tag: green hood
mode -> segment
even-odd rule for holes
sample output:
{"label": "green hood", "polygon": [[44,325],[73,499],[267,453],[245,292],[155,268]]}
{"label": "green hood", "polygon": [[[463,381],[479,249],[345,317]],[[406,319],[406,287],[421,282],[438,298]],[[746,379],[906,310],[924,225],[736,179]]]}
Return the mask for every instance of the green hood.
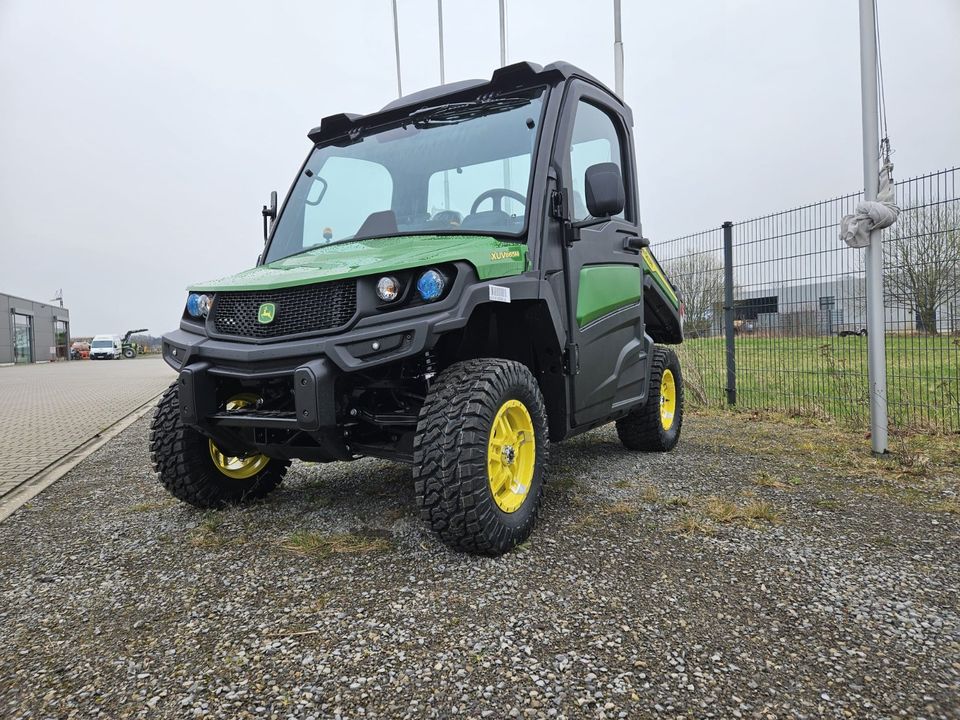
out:
{"label": "green hood", "polygon": [[526,269],[526,244],[503,242],[488,236],[432,235],[395,237],[360,240],[319,247],[217,280],[191,285],[187,290],[200,292],[256,290],[272,289],[388,272],[460,260],[470,262],[482,280],[519,274]]}

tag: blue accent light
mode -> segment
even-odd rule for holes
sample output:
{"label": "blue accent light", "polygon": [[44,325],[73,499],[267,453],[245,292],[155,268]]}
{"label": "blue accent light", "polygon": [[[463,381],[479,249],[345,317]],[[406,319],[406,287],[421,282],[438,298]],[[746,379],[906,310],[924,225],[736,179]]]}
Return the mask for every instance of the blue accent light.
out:
{"label": "blue accent light", "polygon": [[187,311],[193,318],[208,317],[213,299],[212,295],[192,293],[188,296],[187,303]]}
{"label": "blue accent light", "polygon": [[417,281],[417,289],[423,300],[429,302],[438,299],[442,294],[445,288],[446,280],[444,276],[438,271],[434,269],[430,269],[423,273]]}
{"label": "blue accent light", "polygon": [[192,293],[188,296],[187,303],[187,312],[193,317],[198,318],[202,316],[201,308],[200,295],[196,293]]}

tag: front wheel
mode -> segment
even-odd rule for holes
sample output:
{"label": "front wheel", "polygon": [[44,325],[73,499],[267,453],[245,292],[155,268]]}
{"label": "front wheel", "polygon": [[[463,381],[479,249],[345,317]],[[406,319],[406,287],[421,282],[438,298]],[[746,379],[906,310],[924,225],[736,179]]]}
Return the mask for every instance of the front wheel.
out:
{"label": "front wheel", "polygon": [[669,348],[655,347],[653,353],[647,402],[616,423],[617,433],[624,446],[630,450],[649,451],[670,451],[678,444],[683,421],[684,399],[683,381],[679,359],[676,353]]}
{"label": "front wheel", "polygon": [[123,356],[128,359],[132,359],[136,356],[136,352],[131,348],[127,348],[123,350]]}
{"label": "front wheel", "polygon": [[[213,441],[192,428],[182,424],[180,416],[178,384],[174,383],[166,391],[159,402],[151,425],[150,446],[153,462],[161,484],[175,497],[199,508],[216,508],[262,498],[278,486],[285,475],[289,462],[254,453],[238,456],[231,456],[221,451]],[[226,410],[238,409],[252,403],[251,396],[241,395],[230,400],[225,406]]]}
{"label": "front wheel", "polygon": [[416,499],[421,517],[447,545],[459,551],[498,556],[524,541],[533,529],[541,503],[549,449],[546,409],[536,380],[527,367],[517,362],[498,359],[477,359],[453,364],[438,376],[420,412],[414,444],[414,475]]}

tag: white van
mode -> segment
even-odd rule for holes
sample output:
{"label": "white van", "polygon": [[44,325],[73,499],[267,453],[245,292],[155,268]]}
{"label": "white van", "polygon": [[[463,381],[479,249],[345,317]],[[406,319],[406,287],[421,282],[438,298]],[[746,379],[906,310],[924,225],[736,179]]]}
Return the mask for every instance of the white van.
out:
{"label": "white van", "polygon": [[122,344],[119,336],[113,335],[98,335],[93,338],[90,348],[90,359],[120,359],[122,356]]}

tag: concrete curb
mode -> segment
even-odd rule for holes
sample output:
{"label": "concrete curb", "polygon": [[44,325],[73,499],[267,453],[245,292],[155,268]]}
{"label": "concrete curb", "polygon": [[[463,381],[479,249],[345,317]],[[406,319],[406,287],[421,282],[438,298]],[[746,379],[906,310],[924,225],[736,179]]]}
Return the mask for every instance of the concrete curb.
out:
{"label": "concrete curb", "polygon": [[164,393],[160,392],[130,413],[104,429],[23,482],[0,500],[0,522],[4,521],[23,505],[65,475],[83,460],[88,457],[143,416],[155,406],[157,399]]}

